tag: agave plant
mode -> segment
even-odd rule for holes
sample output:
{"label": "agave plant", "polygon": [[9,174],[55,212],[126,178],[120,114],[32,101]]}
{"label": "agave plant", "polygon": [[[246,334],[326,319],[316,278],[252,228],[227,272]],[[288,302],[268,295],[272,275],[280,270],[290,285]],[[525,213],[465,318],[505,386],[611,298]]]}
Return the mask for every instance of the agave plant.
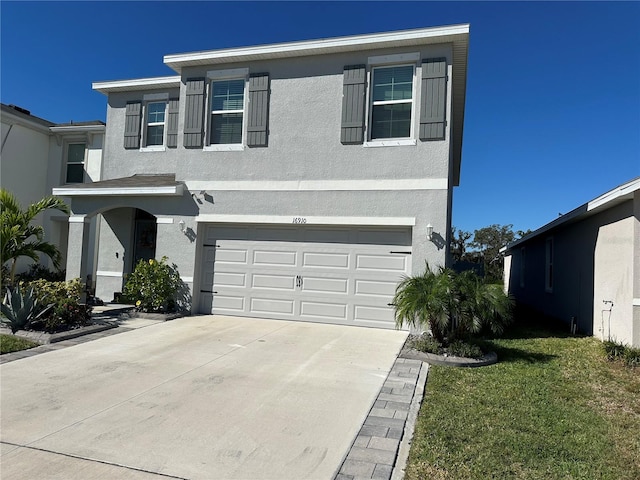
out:
{"label": "agave plant", "polygon": [[14,334],[19,330],[27,328],[32,322],[38,319],[54,306],[53,304],[45,306],[39,301],[34,293],[34,288],[29,288],[23,293],[20,286],[16,286],[12,291],[8,289],[4,301],[0,306],[1,311],[5,318],[0,317],[0,322],[9,326],[9,327]]}

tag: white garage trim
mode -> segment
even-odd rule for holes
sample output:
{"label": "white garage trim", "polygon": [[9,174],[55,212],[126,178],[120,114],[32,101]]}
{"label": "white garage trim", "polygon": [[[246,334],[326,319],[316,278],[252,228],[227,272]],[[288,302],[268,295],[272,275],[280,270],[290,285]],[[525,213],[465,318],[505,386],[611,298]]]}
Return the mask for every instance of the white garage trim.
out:
{"label": "white garage trim", "polygon": [[395,329],[394,309],[391,304],[397,284],[404,276],[411,274],[412,232],[409,226],[308,225],[228,224],[209,223],[200,226],[199,283],[194,290],[198,312],[228,315],[304,321]]}
{"label": "white garage trim", "polygon": [[231,215],[205,214],[194,217],[197,223],[233,223],[256,224],[306,225],[343,225],[366,226],[415,226],[416,222],[415,217],[339,217],[311,216],[305,217],[253,215]]}

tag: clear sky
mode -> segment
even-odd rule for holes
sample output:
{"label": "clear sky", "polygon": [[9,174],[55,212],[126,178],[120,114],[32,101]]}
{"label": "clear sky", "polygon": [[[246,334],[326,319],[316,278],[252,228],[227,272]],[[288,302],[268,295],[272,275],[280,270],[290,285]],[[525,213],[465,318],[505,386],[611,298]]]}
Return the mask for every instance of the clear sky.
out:
{"label": "clear sky", "polygon": [[640,174],[640,2],[426,2],[359,1],[355,2],[168,2],[16,2],[0,1],[1,30],[0,93],[2,103],[23,106],[33,114],[55,122],[106,119],[106,97],[91,89],[92,82],[176,74],[162,63],[166,54],[464,23],[470,23],[469,62],[461,182],[455,190],[453,225],[469,231],[491,224],[513,224],[515,229],[534,229]]}

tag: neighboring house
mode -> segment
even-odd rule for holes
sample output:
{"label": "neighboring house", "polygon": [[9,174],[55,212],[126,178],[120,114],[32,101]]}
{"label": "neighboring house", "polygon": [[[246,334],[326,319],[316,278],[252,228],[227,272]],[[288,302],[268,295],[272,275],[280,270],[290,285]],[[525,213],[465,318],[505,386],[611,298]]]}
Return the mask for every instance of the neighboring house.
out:
{"label": "neighboring house", "polygon": [[[1,142],[0,181],[3,188],[9,190],[25,208],[44,197],[52,194],[52,188],[68,185],[93,182],[100,180],[102,164],[102,146],[104,138],[105,122],[97,121],[57,124],[32,115],[28,110],[12,105],[0,104]],[[66,263],[67,252],[68,216],[58,211],[46,211],[36,220],[43,226],[45,233],[45,240],[58,246],[63,258],[62,269]],[[33,262],[22,259],[19,263],[19,271],[25,270]],[[93,221],[89,234],[93,239],[96,235],[97,221]],[[50,261],[46,256],[42,256],[40,263],[52,269]],[[94,262],[90,254],[87,274],[92,272]],[[69,205],[71,199],[65,199]]]}
{"label": "neighboring house", "polygon": [[606,340],[614,340],[640,348],[640,176],[573,210],[508,246],[505,259],[505,285],[517,301],[570,324],[574,322],[578,331]]}
{"label": "neighboring house", "polygon": [[432,265],[447,265],[453,187],[459,183],[465,98],[469,25],[452,26],[259,46],[167,55],[163,61],[178,74],[174,76],[93,83],[93,88],[107,96],[107,121],[102,182],[53,189],[55,193],[72,198],[73,215],[70,220],[68,276],[84,276],[86,243],[83,221],[102,214],[97,273],[97,295],[108,301],[122,289],[124,278],[141,259],[169,257],[193,292],[192,312],[285,319],[392,328],[394,311],[390,305],[398,279]]}

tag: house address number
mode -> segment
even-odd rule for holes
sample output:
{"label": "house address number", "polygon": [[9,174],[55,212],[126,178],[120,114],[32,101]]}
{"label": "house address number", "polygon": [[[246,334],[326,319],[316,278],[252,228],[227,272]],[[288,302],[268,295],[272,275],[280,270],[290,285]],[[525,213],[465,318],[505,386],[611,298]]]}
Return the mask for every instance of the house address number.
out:
{"label": "house address number", "polygon": [[307,218],[303,217],[293,217],[293,224],[306,224],[307,222]]}

